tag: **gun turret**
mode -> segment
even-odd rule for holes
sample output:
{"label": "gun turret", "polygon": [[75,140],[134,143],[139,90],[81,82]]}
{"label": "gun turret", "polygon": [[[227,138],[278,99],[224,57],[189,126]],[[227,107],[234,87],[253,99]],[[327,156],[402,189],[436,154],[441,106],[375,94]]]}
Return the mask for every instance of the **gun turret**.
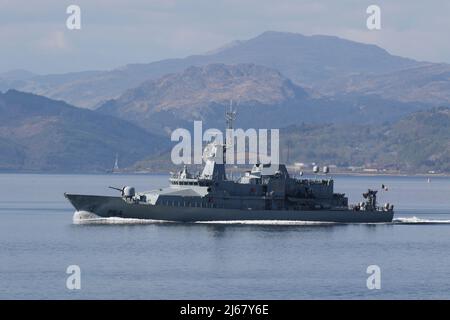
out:
{"label": "gun turret", "polygon": [[126,186],[122,187],[124,188],[120,188],[109,186],[110,189],[116,190],[121,192],[121,196],[128,199],[132,199],[135,195],[135,189],[134,187]]}

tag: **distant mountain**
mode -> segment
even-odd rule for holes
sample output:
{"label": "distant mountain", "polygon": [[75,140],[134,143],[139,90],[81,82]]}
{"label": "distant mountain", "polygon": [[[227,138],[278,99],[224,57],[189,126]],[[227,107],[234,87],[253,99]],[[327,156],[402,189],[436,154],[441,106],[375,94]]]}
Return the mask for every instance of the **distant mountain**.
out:
{"label": "distant mountain", "polygon": [[203,66],[216,63],[232,64],[251,63],[276,69],[296,83],[304,87],[313,88],[338,78],[361,74],[382,74],[421,65],[416,61],[391,55],[386,51],[374,45],[369,45],[330,36],[304,36],[300,34],[269,31],[249,40],[233,42],[207,54],[190,56],[182,59],[169,59],[146,64],[130,64],[120,68],[109,71],[93,71],[56,75],[38,76],[20,81],[12,81],[8,79],[0,79],[0,90],[13,88],[63,100],[80,107],[94,108],[107,100],[118,97],[127,90],[136,87],[144,81],[158,78],[169,73],[178,73],[191,66]]}
{"label": "distant mountain", "polygon": [[442,105],[450,106],[450,64],[426,64],[380,75],[362,75],[346,77],[333,80],[317,88],[322,92],[332,96],[344,94],[375,95],[388,99],[406,102],[417,102],[426,103],[437,106]]}
{"label": "distant mountain", "polygon": [[156,153],[161,150],[167,141],[153,135],[125,121],[91,111],[73,107],[61,101],[57,101],[32,94],[11,90],[0,95],[0,154],[0,170],[63,172],[91,172],[104,171],[112,168],[116,153],[120,156],[120,166],[128,166],[145,157]]}
{"label": "distant mountain", "polygon": [[314,86],[319,83],[325,82],[334,77],[362,73],[381,74],[421,64],[414,60],[391,55],[385,50],[375,45],[364,44],[332,36],[315,35],[309,36],[293,33],[268,31],[252,39],[228,46],[210,56],[208,63],[217,62],[222,62],[230,64],[249,62],[269,67],[279,71],[297,83],[309,87]]}
{"label": "distant mountain", "polygon": [[[239,122],[245,122],[249,126],[263,126],[277,119],[263,119],[265,115],[281,108],[288,108],[290,104],[296,103],[300,104],[307,96],[306,91],[295,85],[288,79],[281,75],[278,71],[250,64],[243,64],[230,66],[221,64],[214,64],[203,67],[191,67],[180,73],[167,75],[159,79],[145,82],[139,86],[126,92],[119,99],[108,101],[96,111],[126,119],[144,128],[160,134],[165,134],[178,127],[191,127],[192,120],[201,120],[210,126],[222,128],[224,124],[224,111],[231,101],[239,105]],[[286,109],[284,113],[288,114],[290,109]]]}
{"label": "distant mountain", "polygon": [[33,73],[26,70],[18,69],[14,70],[11,70],[7,72],[1,73],[0,74],[0,79],[4,79],[7,81],[18,81],[27,80],[37,76],[37,75]]}
{"label": "distant mountain", "polygon": [[0,76],[0,91],[5,91],[11,89],[16,89],[22,91],[36,94],[59,100],[63,100],[71,104],[82,107],[90,107],[89,102],[91,98],[95,100],[105,94],[109,96],[114,87],[114,82],[106,83],[108,79],[104,77],[105,82],[102,86],[98,80],[93,80],[102,75],[106,76],[105,72],[95,71],[80,72],[63,74],[43,75],[34,75],[30,77],[10,77],[7,73]]}
{"label": "distant mountain", "polygon": [[330,98],[315,98],[309,95],[308,91],[297,85],[276,70],[252,64],[227,65],[221,64],[213,64],[201,67],[191,67],[182,72],[164,76],[159,79],[145,82],[139,86],[126,92],[117,99],[106,102],[96,111],[124,119],[154,133],[164,135],[179,127],[190,129],[194,120],[203,120],[205,127],[224,128],[223,114],[232,99],[238,106],[238,119],[236,125],[243,128],[279,128],[303,122],[326,122],[332,120],[336,123],[371,123],[389,121],[394,121],[404,115],[425,107],[421,105],[396,102],[369,96],[342,96],[339,100]]}

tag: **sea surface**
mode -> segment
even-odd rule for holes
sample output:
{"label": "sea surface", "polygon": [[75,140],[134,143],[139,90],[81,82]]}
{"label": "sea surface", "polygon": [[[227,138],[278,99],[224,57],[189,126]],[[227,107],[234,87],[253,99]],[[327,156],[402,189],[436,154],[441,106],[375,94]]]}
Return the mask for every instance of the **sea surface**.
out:
{"label": "sea surface", "polygon": [[[94,222],[74,220],[74,210],[63,196],[63,192],[116,195],[107,186],[131,185],[142,191],[167,185],[167,175],[55,175],[33,174],[0,174],[0,298],[5,299],[381,299],[450,299],[450,177],[432,177],[429,183],[425,177],[395,177],[335,176],[335,191],[346,193],[352,202],[361,202],[361,193],[368,188],[380,188],[384,183],[389,191],[379,191],[380,202],[394,203],[396,213],[394,222],[386,224],[315,224],[283,221],[254,223],[247,222],[227,224],[195,223],[191,224],[109,219]],[[369,290],[367,286],[367,267],[376,264],[380,269],[380,289]],[[66,285],[69,276],[66,272],[70,265],[80,266],[80,290],[69,290]]]}

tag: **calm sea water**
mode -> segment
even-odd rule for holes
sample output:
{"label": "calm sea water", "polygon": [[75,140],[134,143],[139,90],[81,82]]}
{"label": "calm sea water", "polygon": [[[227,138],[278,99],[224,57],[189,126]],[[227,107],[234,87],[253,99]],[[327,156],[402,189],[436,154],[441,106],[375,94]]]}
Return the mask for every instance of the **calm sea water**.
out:
{"label": "calm sea water", "polygon": [[[272,224],[217,224],[135,223],[117,220],[108,220],[100,224],[75,224],[72,219],[74,211],[63,196],[63,192],[102,194],[115,194],[106,186],[131,184],[139,190],[150,189],[167,184],[167,176],[147,175],[52,175],[0,174],[0,298],[13,299],[205,299],[324,299],[359,298],[367,299],[386,298],[450,298],[450,178],[433,178],[429,184],[423,177],[336,177],[335,191],[347,193],[352,202],[359,201],[361,192],[370,187],[379,188],[383,182],[390,190],[380,194],[381,201],[394,203],[396,210],[395,222],[391,224],[364,225],[322,224],[313,225],[276,223]],[[81,290],[67,290],[66,285],[66,267],[77,264],[81,269]],[[381,290],[368,290],[366,269],[369,265],[378,265],[381,269]]]}

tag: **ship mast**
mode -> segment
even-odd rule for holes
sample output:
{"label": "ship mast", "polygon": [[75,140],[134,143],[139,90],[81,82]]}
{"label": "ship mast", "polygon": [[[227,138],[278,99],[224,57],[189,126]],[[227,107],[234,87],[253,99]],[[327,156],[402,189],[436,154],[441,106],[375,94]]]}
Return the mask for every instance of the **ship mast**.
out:
{"label": "ship mast", "polygon": [[227,128],[226,133],[226,139],[225,144],[226,148],[232,148],[233,146],[233,135],[232,131],[233,129],[233,124],[236,118],[236,110],[233,110],[233,106],[232,105],[233,101],[231,99],[230,101],[229,110],[226,110],[225,115],[226,124]]}

